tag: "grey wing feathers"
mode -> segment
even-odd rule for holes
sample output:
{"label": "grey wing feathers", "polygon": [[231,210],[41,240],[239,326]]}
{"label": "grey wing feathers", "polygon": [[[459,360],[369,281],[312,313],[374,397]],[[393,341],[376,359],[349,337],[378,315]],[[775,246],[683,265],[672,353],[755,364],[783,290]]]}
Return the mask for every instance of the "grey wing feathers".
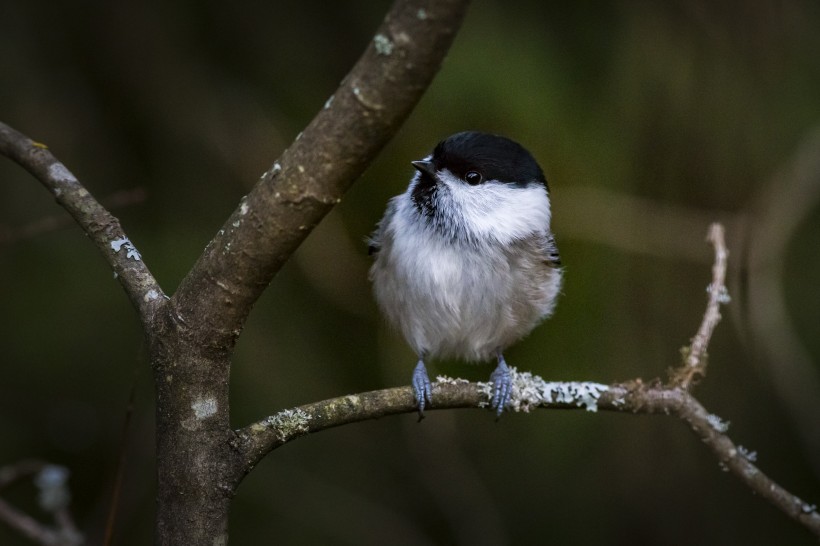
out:
{"label": "grey wing feathers", "polygon": [[512,263],[517,267],[529,270],[535,268],[542,271],[546,274],[547,270],[560,270],[562,265],[556,242],[551,233],[539,234],[515,242],[508,250],[508,255]]}
{"label": "grey wing feathers", "polygon": [[554,267],[559,267],[562,265],[558,248],[554,236],[551,234],[545,238],[544,244],[544,248],[546,256],[546,260],[548,264]]}
{"label": "grey wing feathers", "polygon": [[371,234],[366,240],[368,247],[368,255],[372,256],[378,253],[381,248],[381,224],[379,223]]}
{"label": "grey wing feathers", "polygon": [[395,212],[395,205],[392,199],[388,204],[387,208],[383,217],[377,224],[367,241],[368,247],[368,255],[375,255],[381,250],[383,237],[383,231]]}

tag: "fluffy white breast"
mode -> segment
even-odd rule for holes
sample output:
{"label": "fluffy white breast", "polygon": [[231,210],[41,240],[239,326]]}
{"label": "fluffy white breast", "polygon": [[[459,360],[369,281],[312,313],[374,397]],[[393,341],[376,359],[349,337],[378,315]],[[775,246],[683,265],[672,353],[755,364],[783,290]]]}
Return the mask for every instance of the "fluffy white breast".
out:
{"label": "fluffy white breast", "polygon": [[[541,183],[519,188],[493,181],[471,187],[444,170],[439,173],[441,186],[436,200],[437,212],[443,214],[447,225],[457,221],[461,227],[453,232],[443,232],[418,209],[412,200],[413,183],[406,193],[396,197],[391,202],[392,211],[382,228],[382,247],[371,270],[376,298],[385,315],[396,326],[419,355],[452,356],[474,361],[488,360],[502,349],[528,333],[552,308],[552,302],[560,284],[560,271],[546,271],[542,257],[511,260],[508,249],[512,243],[549,232],[550,210],[546,189]],[[467,237],[453,236],[454,232],[466,232]],[[525,273],[526,268],[540,273]]]}

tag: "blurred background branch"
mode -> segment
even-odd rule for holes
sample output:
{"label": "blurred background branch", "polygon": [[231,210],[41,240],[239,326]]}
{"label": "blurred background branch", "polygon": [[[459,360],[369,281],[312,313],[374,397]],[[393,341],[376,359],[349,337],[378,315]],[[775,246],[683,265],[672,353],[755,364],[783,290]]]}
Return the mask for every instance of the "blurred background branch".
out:
{"label": "blurred background branch", "polygon": [[[75,224],[73,219],[63,213],[55,215],[49,215],[20,226],[10,226],[0,225],[0,245],[13,244],[60,229],[64,229]],[[117,191],[101,199],[101,204],[107,209],[113,211],[122,208],[142,204],[146,198],[145,188],[134,188],[127,190]]]}
{"label": "blurred background branch", "polygon": [[12,465],[0,466],[0,490],[26,478],[32,478],[38,490],[38,508],[53,517],[54,525],[48,525],[35,519],[0,499],[0,520],[23,536],[36,543],[45,546],[79,546],[85,542],[83,535],[79,532],[69,511],[71,496],[66,483],[70,472],[64,467],[35,460],[24,460]]}
{"label": "blurred background branch", "polygon": [[[816,126],[806,134],[789,160],[761,190],[750,205],[748,243],[746,254],[745,312],[746,340],[753,349],[754,358],[778,395],[779,401],[787,411],[812,463],[816,478],[820,480],[820,435],[817,430],[820,419],[820,369],[802,340],[787,302],[789,268],[803,268],[802,264],[789,262],[788,253],[797,242],[799,231],[808,227],[810,219],[820,207],[820,126]],[[816,269],[808,274],[817,281],[820,277]]]}

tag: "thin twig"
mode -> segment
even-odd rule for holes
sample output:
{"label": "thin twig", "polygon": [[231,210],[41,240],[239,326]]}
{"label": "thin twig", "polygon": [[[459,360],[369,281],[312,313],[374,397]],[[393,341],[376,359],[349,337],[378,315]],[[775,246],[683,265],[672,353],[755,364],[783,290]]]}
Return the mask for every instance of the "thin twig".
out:
{"label": "thin twig", "polygon": [[11,465],[0,467],[0,491],[17,481],[30,477],[40,471],[48,463],[35,459],[23,460]]}
{"label": "thin twig", "polygon": [[111,497],[111,502],[106,521],[103,546],[110,546],[112,542],[115,523],[122,491],[122,487],[125,470],[125,463],[128,450],[128,440],[133,416],[137,384],[137,375],[135,374],[132,383],[127,405],[125,417],[122,429],[120,444],[120,450],[116,470],[114,484]]}
{"label": "thin twig", "polygon": [[126,235],[118,219],[99,203],[67,168],[55,158],[46,145],[35,141],[0,121],[0,154],[5,155],[27,170],[51,192],[59,204],[64,207],[96,245],[113,270],[147,328],[159,306],[165,303],[163,292],[149,270],[135,246]]}
{"label": "thin twig", "polygon": [[709,296],[707,306],[700,326],[697,333],[692,339],[691,345],[682,349],[684,360],[683,365],[671,371],[671,383],[687,390],[696,379],[705,376],[708,359],[708,346],[715,328],[721,319],[720,305],[729,302],[730,298],[725,283],[728,255],[723,226],[718,223],[713,223],[708,230],[707,241],[714,246],[714,262],[712,270],[712,280],[707,289]]}

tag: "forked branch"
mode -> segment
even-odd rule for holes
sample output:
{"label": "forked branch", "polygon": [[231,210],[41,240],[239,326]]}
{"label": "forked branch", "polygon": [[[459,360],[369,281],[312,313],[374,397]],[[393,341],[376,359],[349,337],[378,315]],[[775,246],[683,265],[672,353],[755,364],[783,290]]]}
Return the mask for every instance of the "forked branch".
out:
{"label": "forked branch", "polygon": [[[807,503],[778,484],[760,470],[754,463],[755,454],[732,442],[727,434],[728,424],[707,410],[686,390],[695,374],[702,374],[706,352],[712,333],[720,318],[719,305],[728,301],[728,294],[724,285],[727,253],[721,224],[714,224],[710,227],[708,240],[715,246],[715,261],[707,308],[702,325],[693,340],[690,357],[679,370],[683,379],[664,386],[657,382],[649,386],[638,380],[623,384],[606,385],[595,383],[561,382],[547,382],[537,376],[512,370],[514,381],[512,398],[507,410],[526,412],[536,408],[547,409],[578,409],[612,411],[634,414],[673,415],[686,422],[695,435],[710,448],[721,466],[743,481],[753,491],[820,538],[820,516],[815,505]],[[243,468],[237,469],[235,486],[267,453],[299,437],[342,425],[404,413],[414,413],[418,410],[411,387],[401,387],[346,396],[309,404],[277,413],[237,431],[234,447],[242,454]],[[490,398],[490,384],[440,378],[434,385],[432,410],[466,408],[487,408]]]}
{"label": "forked branch", "polygon": [[175,315],[184,321],[191,317],[206,317],[209,341],[231,348],[253,304],[285,261],[364,170],[393,135],[417,103],[437,72],[461,24],[468,5],[468,0],[397,0],[362,56],[302,133],[260,179],[219,231],[181,284],[172,300]]}

